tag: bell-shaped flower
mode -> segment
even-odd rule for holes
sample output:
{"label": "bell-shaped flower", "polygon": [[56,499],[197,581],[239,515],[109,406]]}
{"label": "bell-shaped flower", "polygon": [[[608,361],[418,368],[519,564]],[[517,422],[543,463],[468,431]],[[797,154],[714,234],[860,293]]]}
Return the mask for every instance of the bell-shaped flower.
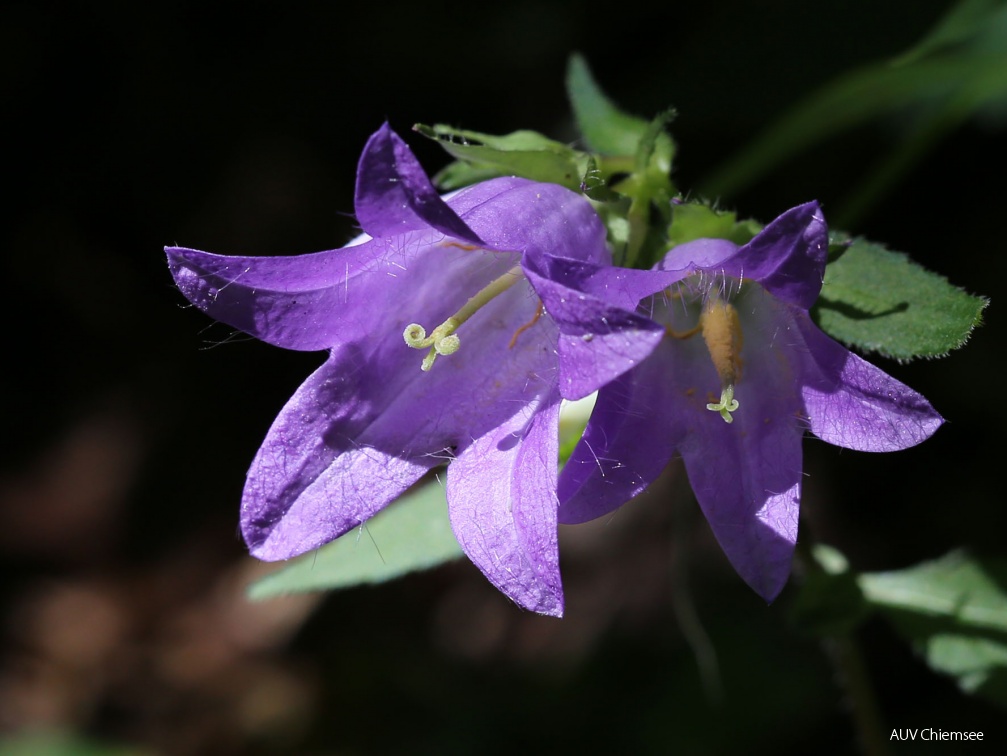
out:
{"label": "bell-shaped flower", "polygon": [[824,441],[850,449],[879,452],[910,448],[933,434],[943,420],[922,396],[826,336],[808,316],[822,286],[828,243],[826,226],[816,202],[789,209],[743,247],[722,239],[702,239],[676,246],[651,272],[666,288],[642,302],[640,310],[664,325],[666,337],[644,362],[602,388],[586,432],[560,477],[560,523],[579,523],[607,514],[640,493],[658,476],[677,450],[682,457],[694,494],[723,550],[742,578],[765,599],[774,600],[788,579],[797,532],[802,478],[802,436],[808,430]]}
{"label": "bell-shaped flower", "polygon": [[241,529],[253,555],[265,560],[281,560],[309,551],[349,531],[386,506],[433,467],[449,461],[446,489],[451,524],[464,551],[497,587],[524,608],[559,616],[563,607],[557,548],[557,452],[559,399],[586,396],[642,360],[663,339],[663,328],[634,311],[638,300],[651,291],[633,289],[640,277],[611,267],[603,226],[587,200],[559,186],[501,177],[440,198],[407,146],[385,125],[367,143],[358,170],[354,210],[365,235],[340,249],[289,257],[231,257],[175,247],[165,250],[179,289],[191,302],[214,318],[272,344],[295,350],[331,350],[328,359],[297,391],[277,417],[248,472],[241,509]]}

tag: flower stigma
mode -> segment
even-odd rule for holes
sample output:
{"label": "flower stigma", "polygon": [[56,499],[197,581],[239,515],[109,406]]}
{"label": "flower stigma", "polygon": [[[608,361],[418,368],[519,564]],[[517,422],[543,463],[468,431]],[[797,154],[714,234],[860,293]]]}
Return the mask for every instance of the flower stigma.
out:
{"label": "flower stigma", "polygon": [[425,372],[430,371],[438,355],[449,355],[457,352],[461,345],[460,339],[454,332],[484,306],[496,297],[505,292],[524,277],[520,265],[514,267],[490,283],[474,295],[455,313],[434,329],[429,336],[421,325],[414,323],[407,326],[403,333],[404,342],[410,347],[417,349],[430,348],[421,365],[421,370]]}

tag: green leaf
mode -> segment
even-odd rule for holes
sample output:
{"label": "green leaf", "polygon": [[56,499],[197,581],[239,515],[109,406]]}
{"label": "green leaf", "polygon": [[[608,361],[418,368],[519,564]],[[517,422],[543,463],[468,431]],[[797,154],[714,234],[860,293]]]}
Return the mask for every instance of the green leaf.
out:
{"label": "green leaf", "polygon": [[4,756],[149,756],[150,752],[133,746],[113,745],[93,740],[77,733],[54,730],[42,730],[25,732],[0,738],[0,753]]}
{"label": "green leaf", "polygon": [[868,603],[879,610],[890,620],[901,635],[911,642],[933,670],[955,677],[963,691],[980,695],[1007,706],[1007,560],[977,558],[962,552],[953,552],[939,559],[899,571],[860,575],[858,582]]}
{"label": "green leaf", "polygon": [[912,48],[894,61],[892,65],[905,65],[968,42],[974,38],[983,36],[983,31],[989,29],[997,14],[1003,14],[1004,8],[1002,0],[962,0],[949,9],[925,37]]}
{"label": "green leaf", "polygon": [[560,184],[574,190],[579,190],[588,168],[587,156],[533,131],[524,130],[501,136],[497,136],[459,129],[444,125],[427,126],[418,123],[413,129],[438,142],[449,154],[482,170],[501,175],[515,175],[537,181]]}
{"label": "green leaf", "polygon": [[949,634],[934,634],[926,640],[923,650],[929,666],[937,671],[957,678],[960,686],[966,693],[982,695],[1007,704],[1004,685],[1007,680],[1007,642],[980,637]]}
{"label": "green leaf", "polygon": [[989,302],[985,298],[973,296],[948,283],[946,279],[915,264],[906,256],[865,240],[857,240],[834,262],[827,266],[822,293],[814,311],[817,322],[823,330],[842,342],[897,359],[942,356],[965,343],[971,332],[981,321],[981,312]]}
{"label": "green leaf", "polygon": [[625,113],[617,108],[604,94],[595,81],[584,58],[578,54],[573,54],[569,60],[566,82],[568,95],[580,131],[588,147],[592,150],[607,156],[635,156],[639,145],[650,125],[648,121]]}
{"label": "green leaf", "polygon": [[1007,635],[1007,559],[978,559],[956,550],[936,560],[898,571],[862,574],[859,583],[868,601],[879,608],[903,610],[939,618],[951,618],[962,628],[992,630]]}
{"label": "green leaf", "polygon": [[436,480],[406,495],[369,520],[359,529],[350,532],[314,552],[293,560],[280,570],[261,579],[248,588],[250,599],[259,600],[286,594],[338,589],[366,583],[380,583],[414,571],[427,569],[460,557],[462,553],[449,524],[443,486]]}
{"label": "green leaf", "polygon": [[[773,124],[742,151],[718,169],[701,189],[704,194],[715,196],[737,193],[800,152],[823,140],[877,118],[922,105],[931,106],[935,103],[955,102],[955,111],[968,114],[1002,100],[1007,94],[1007,74],[1003,58],[977,57],[965,59],[925,61],[905,67],[879,66],[851,73],[837,80],[795,107]],[[928,119],[935,113],[944,121],[943,108],[935,109],[919,110],[919,117]]]}
{"label": "green leaf", "polygon": [[868,209],[942,139],[976,113],[997,113],[1007,101],[1007,5],[991,0],[967,0],[950,11],[914,48],[895,60],[871,63],[829,82],[785,113],[744,149],[720,167],[700,189],[706,196],[724,196],[739,192],[802,151],[837,134],[884,117],[898,116],[894,123],[902,129],[895,144],[868,173],[841,209],[831,211],[832,220],[844,226]]}

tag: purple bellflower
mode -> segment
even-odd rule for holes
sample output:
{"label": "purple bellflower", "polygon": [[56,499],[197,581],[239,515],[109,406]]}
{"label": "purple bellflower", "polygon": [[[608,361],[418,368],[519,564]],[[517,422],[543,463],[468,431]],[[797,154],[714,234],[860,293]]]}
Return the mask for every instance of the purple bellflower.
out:
{"label": "purple bellflower", "polygon": [[943,421],[923,397],[823,334],[807,314],[821,290],[828,246],[826,226],[816,202],[789,209],[743,247],[722,239],[700,239],[673,248],[652,272],[665,288],[643,301],[640,308],[666,327],[666,337],[644,362],[602,388],[586,431],[559,479],[560,523],[580,523],[609,513],[644,490],[678,451],[697,499],[727,557],[744,580],[769,602],[779,594],[788,578],[797,534],[802,471],[802,437],[807,429],[826,442],[850,449],[881,452],[908,448],[931,436]]}
{"label": "purple bellflower", "polygon": [[274,345],[295,350],[329,350],[328,359],[294,394],[272,425],[248,473],[241,506],[241,528],[252,554],[264,560],[281,560],[307,552],[351,530],[390,503],[429,470],[450,460],[445,488],[452,527],[465,553],[502,592],[524,608],[558,617],[564,611],[557,545],[557,456],[559,399],[583,398],[641,361],[664,337],[662,326],[635,312],[638,301],[654,291],[643,286],[647,272],[613,269],[603,227],[587,200],[562,187],[516,178],[493,179],[441,198],[404,142],[385,125],[368,140],[358,168],[354,211],[365,235],[340,249],[289,257],[233,257],[174,247],[165,249],[179,291],[210,316]]}

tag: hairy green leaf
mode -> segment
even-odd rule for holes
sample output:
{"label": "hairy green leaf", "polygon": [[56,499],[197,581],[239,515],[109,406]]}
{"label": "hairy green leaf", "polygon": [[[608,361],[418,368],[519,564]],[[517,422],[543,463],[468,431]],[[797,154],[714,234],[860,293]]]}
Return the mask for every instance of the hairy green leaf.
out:
{"label": "hairy green leaf", "polygon": [[821,297],[815,307],[814,314],[821,328],[840,341],[896,359],[906,360],[917,357],[939,357],[964,344],[971,332],[981,321],[981,312],[989,302],[981,297],[973,296],[950,284],[946,279],[915,264],[906,256],[865,240],[857,240],[834,262],[827,266]]}

